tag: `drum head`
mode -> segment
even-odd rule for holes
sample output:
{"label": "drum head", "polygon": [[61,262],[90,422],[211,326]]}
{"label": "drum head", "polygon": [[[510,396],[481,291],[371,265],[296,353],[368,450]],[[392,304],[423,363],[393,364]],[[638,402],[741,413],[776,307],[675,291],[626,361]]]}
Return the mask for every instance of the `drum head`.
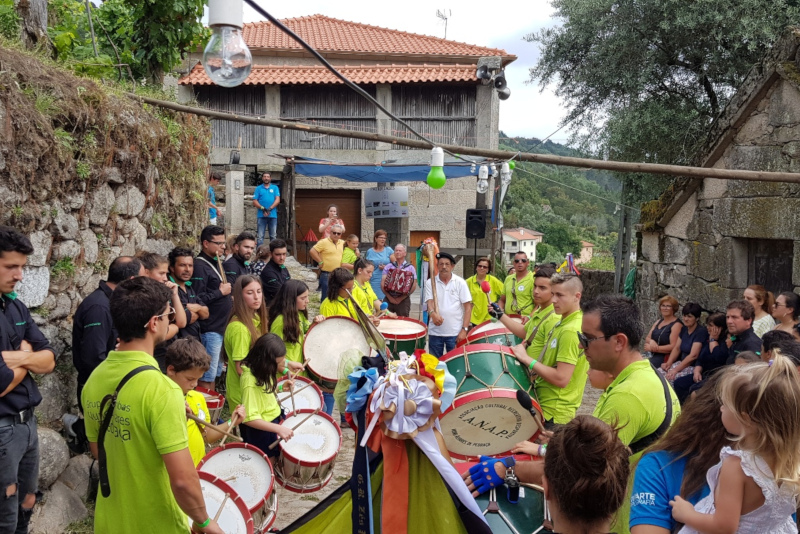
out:
{"label": "drum head", "polygon": [[365,355],[369,355],[371,350],[359,325],[356,321],[343,317],[331,317],[311,327],[306,335],[303,346],[303,353],[306,359],[311,359],[307,366],[319,376],[332,381],[336,381],[340,357],[343,352],[350,349],[357,349]]}
{"label": "drum head", "polygon": [[402,317],[394,318],[387,318],[385,317],[380,319],[380,323],[377,327],[378,331],[388,339],[415,339],[425,336],[427,332],[427,328],[424,323],[414,319]]}
{"label": "drum head", "polygon": [[[220,528],[227,534],[254,534],[253,519],[245,503],[232,487],[208,473],[199,472],[201,488],[208,513],[214,517],[224,501],[224,507],[218,521]],[[190,517],[187,521],[191,527],[192,521]],[[227,493],[228,499],[224,500]]]}
{"label": "drum head", "polygon": [[242,498],[251,513],[260,508],[272,491],[274,481],[272,465],[264,453],[251,445],[240,443],[232,443],[213,449],[201,462],[198,466],[198,471],[207,473],[220,479],[235,490],[238,495]]}
{"label": "drum head", "polygon": [[516,443],[534,439],[538,432],[538,427],[532,415],[521,406],[516,399],[516,389],[491,389],[481,390],[457,396],[452,406],[441,416],[440,421],[446,448],[454,458],[465,460],[476,460],[481,456],[508,456]]}
{"label": "drum head", "polygon": [[[285,391],[278,394],[279,402],[286,413],[291,413],[296,406],[296,410],[309,410],[313,411],[322,407],[324,402],[321,390],[313,382],[306,378],[302,377],[298,377],[294,379],[294,389],[296,392],[294,395],[294,406],[293,406],[290,392]],[[278,382],[278,386],[288,381],[288,379],[283,379]]]}
{"label": "drum head", "polygon": [[[326,414],[321,412],[314,415],[294,430],[294,436],[288,441],[280,441],[281,453],[303,466],[316,466],[322,463],[328,463],[337,456],[341,445],[342,437],[340,427]],[[307,410],[289,414],[282,425],[291,428],[307,417],[311,411]]]}

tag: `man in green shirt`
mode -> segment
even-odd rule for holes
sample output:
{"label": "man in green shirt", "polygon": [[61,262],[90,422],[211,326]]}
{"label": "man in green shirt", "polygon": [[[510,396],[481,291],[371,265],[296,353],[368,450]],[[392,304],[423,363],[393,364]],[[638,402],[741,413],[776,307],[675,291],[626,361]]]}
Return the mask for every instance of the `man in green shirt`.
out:
{"label": "man in green shirt", "polygon": [[145,277],[138,277],[119,283],[110,299],[110,312],[120,340],[118,349],[109,353],[106,359],[91,374],[82,392],[82,402],[85,410],[86,431],[92,453],[97,458],[101,417],[100,408],[104,398],[113,393],[127,373],[141,366],[153,367],[132,377],[120,391],[110,424],[104,436],[104,447],[110,492],[106,498],[102,493],[97,496],[94,529],[96,533],[132,534],[143,532],[186,534],[188,530],[187,515],[193,520],[195,531],[218,534],[223,532],[211,517],[217,510],[207,511],[196,470],[188,448],[185,402],[181,388],[158,370],[153,354],[156,345],[165,339],[169,327],[171,292],[165,285]]}
{"label": "man in green shirt", "polygon": [[511,275],[507,276],[504,282],[504,292],[498,302],[501,308],[506,313],[524,315],[529,314],[534,305],[533,298],[533,290],[534,280],[533,273],[529,271],[529,261],[526,252],[518,251],[514,257],[514,271]]}

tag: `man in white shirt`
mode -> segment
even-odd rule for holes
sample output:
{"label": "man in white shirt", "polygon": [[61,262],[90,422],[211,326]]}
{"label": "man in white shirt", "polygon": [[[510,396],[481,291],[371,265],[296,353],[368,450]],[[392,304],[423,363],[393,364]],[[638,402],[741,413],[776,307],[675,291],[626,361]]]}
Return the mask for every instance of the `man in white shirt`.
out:
{"label": "man in white shirt", "polygon": [[438,358],[456,347],[456,343],[465,339],[469,328],[472,309],[472,300],[470,292],[465,280],[452,272],[456,262],[452,255],[441,251],[437,256],[437,265],[439,273],[435,278],[436,288],[436,303],[431,288],[431,280],[425,280],[424,293],[429,313],[429,319],[428,342],[429,352]]}

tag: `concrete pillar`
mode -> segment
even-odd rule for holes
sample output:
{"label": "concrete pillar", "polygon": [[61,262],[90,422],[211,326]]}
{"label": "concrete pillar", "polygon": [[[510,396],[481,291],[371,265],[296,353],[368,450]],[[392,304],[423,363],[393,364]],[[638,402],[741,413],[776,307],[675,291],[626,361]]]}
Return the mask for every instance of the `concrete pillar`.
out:
{"label": "concrete pillar", "polygon": [[[276,119],[280,119],[281,99],[280,86],[276,85],[265,85],[266,111],[265,118]],[[266,138],[266,148],[277,150],[281,148],[281,130],[277,128],[267,127]]]}
{"label": "concrete pillar", "polygon": [[246,169],[246,165],[226,165],[225,168],[225,230],[227,235],[240,234],[244,229],[244,173]]}
{"label": "concrete pillar", "polygon": [[[376,91],[376,100],[385,108],[391,112],[392,110],[392,96],[390,84],[377,84]],[[392,121],[387,114],[381,110],[376,108],[377,133],[385,135],[392,135]],[[381,155],[392,149],[392,143],[378,142],[376,148],[379,160],[375,162],[378,163],[387,159]]]}

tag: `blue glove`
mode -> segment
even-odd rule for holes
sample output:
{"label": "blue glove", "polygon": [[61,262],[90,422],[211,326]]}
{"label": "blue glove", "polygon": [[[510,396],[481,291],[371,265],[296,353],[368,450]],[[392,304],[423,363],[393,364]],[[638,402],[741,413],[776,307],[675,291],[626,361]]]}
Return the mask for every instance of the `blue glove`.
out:
{"label": "blue glove", "polygon": [[480,458],[481,462],[471,467],[469,470],[471,480],[479,494],[483,494],[491,489],[501,486],[504,482],[504,477],[497,476],[495,464],[500,463],[504,466],[504,469],[515,465],[515,460],[512,456],[501,459],[482,456]]}
{"label": "blue glove", "polygon": [[497,320],[498,320],[502,317],[504,313],[503,311],[497,303],[491,303],[490,308],[488,312],[490,316]]}

